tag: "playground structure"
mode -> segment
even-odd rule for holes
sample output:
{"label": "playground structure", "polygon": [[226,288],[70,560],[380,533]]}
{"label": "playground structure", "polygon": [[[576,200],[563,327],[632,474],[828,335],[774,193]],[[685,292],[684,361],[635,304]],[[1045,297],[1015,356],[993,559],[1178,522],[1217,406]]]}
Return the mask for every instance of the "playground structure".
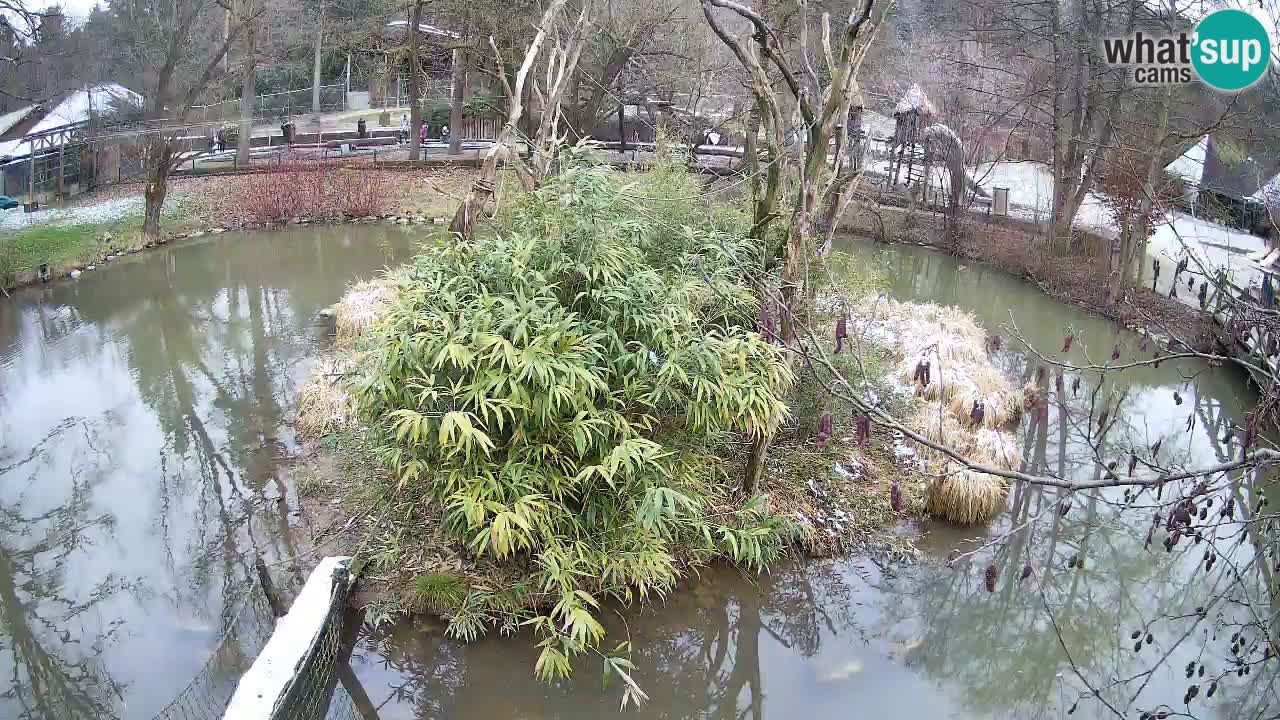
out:
{"label": "playground structure", "polygon": [[895,131],[889,145],[888,183],[890,187],[904,186],[909,188],[919,186],[926,178],[926,151],[921,135],[923,130],[937,114],[936,109],[918,84],[913,84],[898,102],[894,109]]}

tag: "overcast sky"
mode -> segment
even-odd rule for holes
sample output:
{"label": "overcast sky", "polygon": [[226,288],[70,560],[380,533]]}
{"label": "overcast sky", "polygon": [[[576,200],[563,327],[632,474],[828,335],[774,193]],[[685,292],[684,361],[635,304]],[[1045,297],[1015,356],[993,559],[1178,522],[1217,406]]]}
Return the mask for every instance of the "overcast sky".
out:
{"label": "overcast sky", "polygon": [[92,9],[98,0],[39,0],[34,4],[48,8],[47,7],[55,5],[61,5],[67,14],[79,18],[85,17]]}

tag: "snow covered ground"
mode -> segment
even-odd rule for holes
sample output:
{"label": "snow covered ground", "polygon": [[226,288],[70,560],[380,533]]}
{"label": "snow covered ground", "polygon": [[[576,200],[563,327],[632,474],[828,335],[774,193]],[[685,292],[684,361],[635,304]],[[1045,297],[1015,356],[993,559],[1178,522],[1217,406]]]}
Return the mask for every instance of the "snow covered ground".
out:
{"label": "snow covered ground", "polygon": [[[1210,275],[1225,268],[1231,281],[1243,288],[1260,285],[1263,273],[1246,255],[1266,248],[1265,240],[1249,233],[1175,211],[1167,214],[1165,221],[1158,225],[1148,245],[1147,257],[1143,263],[1143,277],[1149,287],[1154,275],[1151,260],[1160,259],[1162,272],[1155,289],[1168,296],[1177,262],[1185,256],[1191,259],[1190,270],[1199,272],[1200,265]],[[1051,215],[1053,182],[1051,170],[1044,164],[1036,162],[998,162],[979,166],[974,172],[975,179],[989,190],[995,187],[1010,187],[1010,214],[1043,222]],[[1089,193],[1082,205],[1074,225],[1111,238],[1117,237],[1118,229],[1100,194]],[[1192,306],[1198,306],[1196,294],[1183,285],[1177,298]]]}
{"label": "snow covered ground", "polygon": [[33,213],[25,213],[19,208],[0,212],[0,231],[14,231],[32,226],[49,224],[56,225],[68,225],[110,223],[131,215],[140,215],[144,209],[145,199],[140,195],[63,209],[43,209]]}
{"label": "snow covered ground", "polygon": [[[1184,255],[1190,259],[1189,270],[1196,273],[1205,272],[1212,275],[1219,269],[1226,269],[1229,281],[1242,288],[1259,287],[1262,279],[1262,271],[1247,255],[1261,251],[1267,247],[1266,240],[1243,231],[1177,212],[1167,215],[1167,222],[1158,225],[1148,244],[1148,256],[1143,268],[1143,277],[1149,287],[1153,276],[1152,259],[1159,259],[1161,263],[1161,274],[1155,288],[1163,294],[1168,295],[1177,263]],[[1184,285],[1179,290],[1179,299],[1190,305],[1199,306],[1195,294]],[[1196,275],[1197,289],[1202,278]]]}
{"label": "snow covered ground", "polygon": [[[1143,264],[1143,276],[1148,288],[1154,276],[1152,260],[1160,259],[1162,272],[1155,289],[1168,296],[1177,264],[1184,256],[1190,258],[1190,271],[1212,275],[1224,268],[1231,282],[1242,288],[1260,287],[1263,271],[1247,255],[1264,250],[1267,246],[1264,239],[1240,230],[1175,211],[1167,214],[1164,222],[1158,224],[1148,244],[1148,252]],[[985,188],[1006,187],[1010,188],[1010,214],[1046,223],[1051,213],[1053,180],[1051,170],[1043,163],[1025,161],[988,163],[975,168],[972,176]],[[1113,238],[1117,236],[1118,230],[1099,193],[1091,193],[1086,196],[1074,225]],[[1189,305],[1198,307],[1197,294],[1184,286],[1179,289],[1178,299]],[[1196,277],[1197,289],[1202,278]]]}
{"label": "snow covered ground", "polygon": [[[1046,164],[1034,161],[1013,162],[1005,161],[981,164],[971,172],[973,179],[990,192],[997,187],[1009,188],[1010,215],[1024,219],[1047,223],[1052,214],[1053,186],[1052,171]],[[1097,193],[1089,193],[1083,202],[1075,221],[1075,227],[1095,232],[1105,237],[1116,237],[1117,231],[1112,216]]]}

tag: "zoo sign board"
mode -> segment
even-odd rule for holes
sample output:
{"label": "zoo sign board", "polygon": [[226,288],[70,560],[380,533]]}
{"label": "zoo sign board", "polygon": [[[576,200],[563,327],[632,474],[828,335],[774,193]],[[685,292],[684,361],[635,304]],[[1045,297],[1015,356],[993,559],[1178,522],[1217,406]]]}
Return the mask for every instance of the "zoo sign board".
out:
{"label": "zoo sign board", "polygon": [[1183,32],[1168,36],[1150,35],[1140,31],[1128,36],[1103,38],[1104,57],[1109,64],[1130,68],[1130,78],[1134,84],[1146,86],[1190,84],[1195,77],[1217,91],[1236,92],[1250,88],[1264,76],[1271,62],[1271,39],[1264,25],[1253,14],[1237,9],[1222,9],[1209,14],[1198,23],[1191,34]]}

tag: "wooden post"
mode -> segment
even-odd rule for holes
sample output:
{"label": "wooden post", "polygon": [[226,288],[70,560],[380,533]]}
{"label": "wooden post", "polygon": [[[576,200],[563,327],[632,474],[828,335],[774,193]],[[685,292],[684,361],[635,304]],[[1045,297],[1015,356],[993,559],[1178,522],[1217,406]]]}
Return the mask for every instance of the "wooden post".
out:
{"label": "wooden post", "polygon": [[620,101],[618,108],[618,123],[620,138],[620,151],[625,153],[627,149],[627,144],[625,134],[625,107]]}
{"label": "wooden post", "polygon": [[29,144],[30,155],[29,153],[29,194],[28,203],[35,203],[35,141],[30,139]]}
{"label": "wooden post", "polygon": [[65,196],[65,142],[59,145],[58,156],[58,194],[60,200]]}

